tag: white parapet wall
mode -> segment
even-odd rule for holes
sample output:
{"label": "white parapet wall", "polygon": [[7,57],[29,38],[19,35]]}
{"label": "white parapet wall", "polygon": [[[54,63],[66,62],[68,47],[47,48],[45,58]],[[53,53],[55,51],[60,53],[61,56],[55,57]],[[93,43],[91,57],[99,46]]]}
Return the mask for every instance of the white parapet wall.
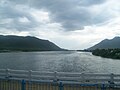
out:
{"label": "white parapet wall", "polygon": [[4,69],[0,69],[0,78],[13,79],[23,80],[24,78],[24,80],[33,81],[46,81],[46,80],[48,81],[61,82],[61,81],[65,83],[90,83],[90,84],[95,83],[120,83],[120,74],[116,74],[110,73],[112,74],[108,73],[110,74],[106,73],[78,73],[62,72],[56,72],[58,71],[52,72],[39,71],[25,70],[20,70]]}

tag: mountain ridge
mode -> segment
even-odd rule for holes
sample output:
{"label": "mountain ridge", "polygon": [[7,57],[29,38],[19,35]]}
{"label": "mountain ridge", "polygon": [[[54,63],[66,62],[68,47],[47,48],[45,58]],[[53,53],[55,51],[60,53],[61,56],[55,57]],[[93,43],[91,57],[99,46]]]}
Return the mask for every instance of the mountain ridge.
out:
{"label": "mountain ridge", "polygon": [[3,36],[5,35],[0,35],[0,51],[8,50],[9,51],[58,51],[65,50],[61,48],[56,45],[48,40],[45,40],[41,39],[31,36],[21,36],[9,35]]}
{"label": "mountain ridge", "polygon": [[105,39],[93,46],[87,49],[88,50],[102,49],[111,49],[120,48],[120,37],[115,37],[112,39]]}

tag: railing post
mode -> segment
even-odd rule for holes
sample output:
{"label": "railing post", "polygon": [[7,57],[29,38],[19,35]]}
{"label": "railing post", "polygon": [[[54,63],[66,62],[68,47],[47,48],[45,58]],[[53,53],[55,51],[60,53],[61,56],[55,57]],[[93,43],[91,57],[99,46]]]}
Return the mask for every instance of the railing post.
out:
{"label": "railing post", "polygon": [[102,84],[101,89],[102,90],[106,90],[105,85],[106,84]]}
{"label": "railing post", "polygon": [[54,74],[54,82],[57,82],[57,71],[55,71]]}
{"label": "railing post", "polygon": [[110,75],[110,81],[107,83],[111,84],[109,86],[110,88],[114,88],[114,74],[112,72]]}
{"label": "railing post", "polygon": [[6,79],[9,79],[9,69],[6,69]]}
{"label": "railing post", "polygon": [[59,90],[64,90],[63,83],[61,81],[59,84]]}
{"label": "railing post", "polygon": [[81,78],[82,82],[86,82],[85,81],[84,73],[81,73]]}
{"label": "railing post", "polygon": [[26,84],[25,80],[22,80],[21,85],[22,83],[21,88],[21,90],[26,90]]}
{"label": "railing post", "polygon": [[31,81],[32,77],[32,70],[29,70],[28,73],[28,80]]}
{"label": "railing post", "polygon": [[29,70],[28,73],[28,84],[29,88],[28,86],[29,90],[33,89],[32,88],[32,81],[31,83],[32,77],[32,70]]}
{"label": "railing post", "polygon": [[110,80],[113,84],[114,80],[114,74],[112,72],[110,76]]}

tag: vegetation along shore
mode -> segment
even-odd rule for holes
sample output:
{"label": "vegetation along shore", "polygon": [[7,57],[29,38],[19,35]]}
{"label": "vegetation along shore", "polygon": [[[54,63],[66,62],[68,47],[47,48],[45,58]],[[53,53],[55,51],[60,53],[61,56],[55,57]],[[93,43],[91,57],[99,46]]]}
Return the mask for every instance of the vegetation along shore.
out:
{"label": "vegetation along shore", "polygon": [[116,59],[120,59],[120,49],[96,49],[92,51],[93,56],[94,55],[103,57],[108,58]]}

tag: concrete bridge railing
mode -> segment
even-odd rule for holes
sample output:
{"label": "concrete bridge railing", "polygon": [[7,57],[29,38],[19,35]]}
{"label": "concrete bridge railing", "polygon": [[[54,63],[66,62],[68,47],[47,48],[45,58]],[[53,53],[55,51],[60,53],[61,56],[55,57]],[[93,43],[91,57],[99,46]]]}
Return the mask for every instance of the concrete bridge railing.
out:
{"label": "concrete bridge railing", "polygon": [[20,70],[4,69],[0,69],[0,78],[16,79],[22,80],[24,80],[22,79],[31,81],[33,80],[37,80],[37,81],[41,80],[46,81],[44,80],[53,81],[57,81],[55,82],[60,81],[67,82],[82,83],[120,83],[120,74],[112,74],[114,73],[109,74],[105,73],[107,74],[103,73],[78,73],[62,72],[56,72],[58,71],[52,72],[37,71],[27,70],[29,71],[25,70]]}
{"label": "concrete bridge railing", "polygon": [[20,70],[4,69],[0,69],[0,90],[120,90],[120,74],[116,74],[110,73],[112,74],[90,73],[78,73],[60,72],[46,72],[40,71],[24,70]]}

